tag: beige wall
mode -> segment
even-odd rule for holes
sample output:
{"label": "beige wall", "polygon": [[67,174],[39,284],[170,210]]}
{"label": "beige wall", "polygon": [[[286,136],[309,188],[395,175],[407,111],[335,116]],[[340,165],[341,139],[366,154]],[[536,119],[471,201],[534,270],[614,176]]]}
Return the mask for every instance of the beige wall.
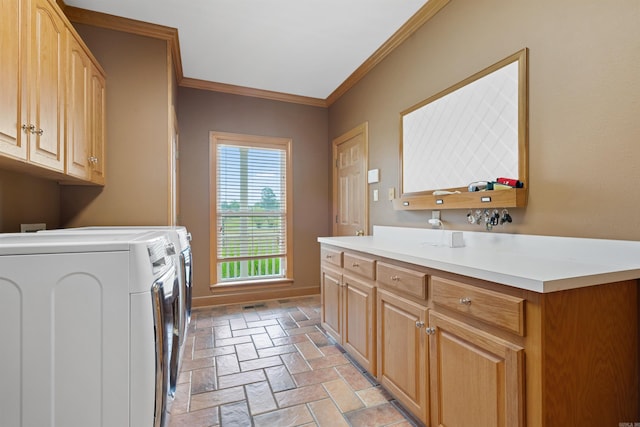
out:
{"label": "beige wall", "polygon": [[169,225],[169,139],[168,135],[171,99],[172,95],[167,43],[161,40],[83,25],[76,25],[77,30],[107,74],[106,91],[107,119],[106,184],[103,188],[74,186],[61,188],[61,217],[64,226],[103,225]]}
{"label": "beige wall", "polygon": [[58,228],[60,221],[60,210],[59,187],[57,182],[11,171],[0,170],[0,232],[20,232],[20,223],[45,223],[48,228]]}
{"label": "beige wall", "polygon": [[329,156],[327,129],[327,109],[186,88],[180,88],[178,99],[178,119],[180,130],[180,202],[181,222],[193,233],[194,272],[194,297],[203,297],[208,295],[210,259],[209,244],[209,131],[216,131],[292,138],[293,172],[294,288],[319,287],[319,247],[316,238],[330,233],[327,208],[330,199],[328,170]]}
{"label": "beige wall", "polygon": [[[364,121],[369,121],[369,167],[381,169],[381,183],[370,186],[370,190],[378,187],[385,196],[389,187],[399,188],[398,164],[399,112],[525,47],[529,48],[530,101],[529,202],[526,208],[511,211],[515,223],[499,230],[512,233],[599,237],[621,239],[640,239],[640,48],[640,2],[625,0],[600,1],[556,0],[528,1],[492,0],[452,0],[449,4],[336,103],[329,110],[330,138],[334,138]],[[388,201],[370,201],[370,224],[399,225],[425,227],[431,212],[395,212]],[[442,211],[447,228],[482,230],[466,223],[466,210]]]}

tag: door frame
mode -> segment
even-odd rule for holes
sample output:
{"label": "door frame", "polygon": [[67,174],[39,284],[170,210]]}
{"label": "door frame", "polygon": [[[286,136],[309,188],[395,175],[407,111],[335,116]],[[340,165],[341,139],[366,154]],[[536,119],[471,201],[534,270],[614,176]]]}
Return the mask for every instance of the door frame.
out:
{"label": "door frame", "polygon": [[368,170],[368,122],[365,122],[337,137],[332,142],[332,233],[333,237],[337,235],[338,199],[338,175],[337,160],[338,146],[362,133],[363,137],[363,156],[365,177],[363,175],[363,184],[362,188],[363,194],[363,201],[362,212],[364,213],[363,226],[364,234],[368,236],[369,220],[369,208],[368,185],[366,174]]}

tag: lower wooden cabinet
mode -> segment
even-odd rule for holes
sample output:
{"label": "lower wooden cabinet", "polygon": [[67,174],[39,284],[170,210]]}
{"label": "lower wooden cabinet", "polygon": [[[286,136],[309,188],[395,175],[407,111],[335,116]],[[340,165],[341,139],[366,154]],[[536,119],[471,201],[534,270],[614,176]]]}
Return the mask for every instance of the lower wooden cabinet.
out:
{"label": "lower wooden cabinet", "polygon": [[378,378],[381,384],[388,390],[409,410],[424,423],[428,425],[429,415],[428,395],[429,373],[427,368],[428,354],[427,337],[424,327],[426,323],[428,310],[426,306],[421,305],[382,289],[378,289],[377,296],[378,360]]}
{"label": "lower wooden cabinet", "polygon": [[321,316],[322,325],[327,333],[348,351],[351,356],[365,369],[374,375],[376,371],[375,318],[375,287],[372,281],[350,275],[344,275],[330,267],[323,267],[321,274],[322,307]]}
{"label": "lower wooden cabinet", "polygon": [[399,261],[322,247],[322,320],[324,328],[409,411],[429,427],[524,427],[607,426],[640,422],[640,349],[638,345],[640,325],[638,280],[630,280],[546,293],[539,293],[416,266]]}
{"label": "lower wooden cabinet", "polygon": [[477,426],[524,427],[524,349],[490,334],[431,310],[429,316],[430,348],[429,366],[430,372],[432,424],[436,426],[457,427]]}
{"label": "lower wooden cabinet", "polygon": [[321,301],[322,305],[321,314],[321,321],[324,328],[328,334],[334,338],[337,342],[341,342],[342,318],[342,276],[340,272],[332,269],[323,267],[321,271]]}
{"label": "lower wooden cabinet", "polygon": [[375,376],[377,371],[376,360],[376,341],[375,326],[376,289],[373,282],[343,274],[343,283],[344,318],[342,336],[342,344],[346,351],[364,368]]}

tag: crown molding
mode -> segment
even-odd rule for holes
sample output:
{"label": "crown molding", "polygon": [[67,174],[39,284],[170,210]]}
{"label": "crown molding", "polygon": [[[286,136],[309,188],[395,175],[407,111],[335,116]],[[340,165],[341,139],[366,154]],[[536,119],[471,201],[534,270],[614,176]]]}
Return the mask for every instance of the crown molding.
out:
{"label": "crown molding", "polygon": [[338,87],[325,99],[302,96],[208,81],[184,77],[183,72],[177,29],[88,10],[66,5],[63,0],[55,0],[70,21],[83,24],[166,40],[171,50],[177,81],[180,86],[280,101],[322,107],[329,107],[341,97],[393,51],[439,11],[448,4],[450,0],[430,0],[417,12],[379,48]]}
{"label": "crown molding", "polygon": [[179,83],[183,78],[183,74],[178,32],[176,28],[159,25],[89,10],[66,5],[63,0],[56,0],[66,16],[72,22],[113,30],[164,40],[168,43],[170,49],[177,80]]}
{"label": "crown molding", "polygon": [[185,87],[213,91],[233,94],[267,99],[292,103],[296,103],[301,104],[320,107],[327,107],[326,100],[319,98],[308,97],[283,93],[279,92],[265,90],[214,82],[189,78],[183,78],[179,85]]}
{"label": "crown molding", "polygon": [[417,12],[399,29],[358,68],[333,92],[329,96],[326,100],[327,106],[331,106],[335,102],[367,74],[378,64],[429,20],[439,11],[448,4],[450,0],[430,0]]}

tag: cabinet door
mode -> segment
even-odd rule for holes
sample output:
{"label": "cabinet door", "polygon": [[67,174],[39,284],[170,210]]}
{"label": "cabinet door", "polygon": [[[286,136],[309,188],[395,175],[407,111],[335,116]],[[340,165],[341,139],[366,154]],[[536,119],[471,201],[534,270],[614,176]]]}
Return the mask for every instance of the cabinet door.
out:
{"label": "cabinet door", "polygon": [[29,136],[29,161],[57,171],[64,171],[64,79],[64,66],[65,60],[64,51],[65,27],[62,19],[47,0],[28,0],[27,27],[27,60],[26,81],[27,95],[26,106],[27,110],[26,123],[34,128]]}
{"label": "cabinet door", "polygon": [[487,426],[506,427],[518,427],[524,425],[523,416],[524,394],[523,387],[524,349],[492,335],[432,311],[429,314],[429,326],[435,330],[430,339],[431,401],[432,425],[447,427]]}
{"label": "cabinet door", "polygon": [[90,149],[89,139],[89,87],[90,59],[70,32],[67,36],[68,46],[67,53],[68,57],[67,80],[66,139],[66,173],[82,179],[90,179],[89,153]]}
{"label": "cabinet door", "polygon": [[0,28],[0,153],[23,160],[27,158],[25,141],[20,131],[19,103],[20,95],[20,77],[19,50],[22,31],[20,15],[20,2],[16,0],[0,0],[0,16],[2,16],[2,24]]}
{"label": "cabinet door", "polygon": [[331,269],[322,268],[321,275],[322,306],[321,317],[322,324],[325,330],[339,343],[341,343],[342,300],[341,274]]}
{"label": "cabinet door", "polygon": [[91,155],[90,159],[91,167],[91,181],[97,184],[104,185],[105,181],[106,121],[105,88],[105,77],[93,66],[91,71],[90,84],[89,123],[90,123],[89,134],[91,149]]}
{"label": "cabinet door", "polygon": [[349,353],[364,368],[372,374],[376,376],[375,339],[374,325],[375,321],[375,288],[371,281],[357,279],[346,274],[343,277],[343,295],[345,308],[342,334],[344,347]]}
{"label": "cabinet door", "polygon": [[378,349],[378,379],[389,391],[423,422],[427,424],[428,416],[428,386],[429,380],[427,366],[427,338],[424,327],[427,315],[428,308],[378,288],[377,295]]}

